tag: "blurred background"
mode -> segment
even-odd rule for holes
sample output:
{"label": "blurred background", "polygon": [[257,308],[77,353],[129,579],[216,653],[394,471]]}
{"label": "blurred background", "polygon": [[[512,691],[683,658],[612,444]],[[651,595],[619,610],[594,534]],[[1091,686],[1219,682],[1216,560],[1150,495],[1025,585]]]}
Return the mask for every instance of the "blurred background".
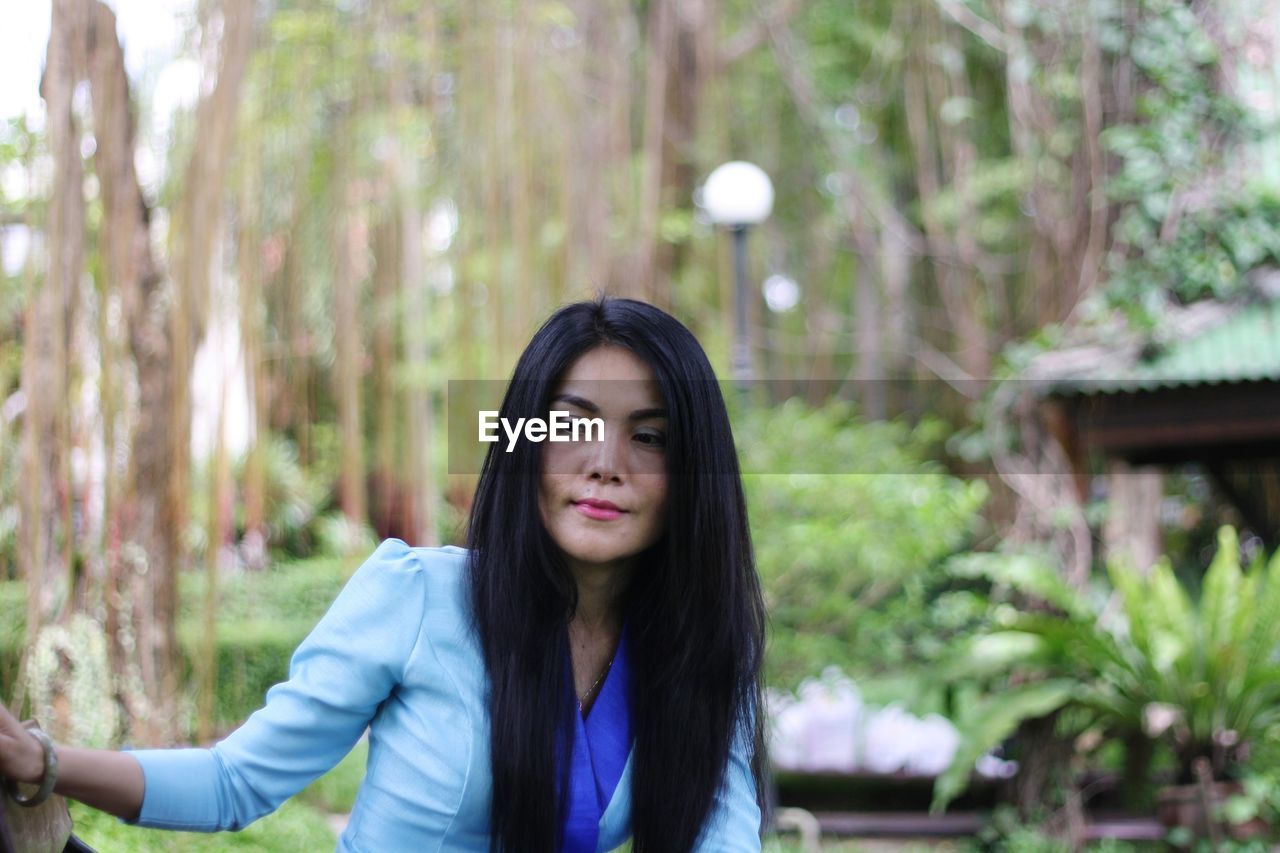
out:
{"label": "blurred background", "polygon": [[[1164,0],[544,0],[287,0],[35,0],[8,9],[0,36],[0,696],[62,738],[90,746],[210,743],[239,724],[286,673],[289,655],[382,536],[424,545],[459,543],[475,477],[448,469],[448,380],[504,380],[536,327],[559,305],[606,291],[663,306],[693,330],[725,380],[748,491],[755,547],[772,617],[768,669],[775,796],[782,810],[769,849],[1128,849],[1165,846],[1266,849],[1280,830],[1280,244],[1280,3]],[[224,838],[135,830],[74,806],[78,834],[105,849],[329,848],[363,774],[363,744],[329,776],[244,833]]]}

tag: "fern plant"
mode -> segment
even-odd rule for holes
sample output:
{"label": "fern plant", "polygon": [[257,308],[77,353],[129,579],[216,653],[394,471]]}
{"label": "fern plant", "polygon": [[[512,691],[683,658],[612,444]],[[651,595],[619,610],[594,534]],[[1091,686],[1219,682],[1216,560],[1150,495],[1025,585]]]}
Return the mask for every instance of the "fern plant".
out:
{"label": "fern plant", "polygon": [[974,761],[1012,733],[1021,722],[1068,708],[1079,709],[1080,726],[1113,735],[1140,736],[1167,741],[1178,761],[1180,781],[1191,781],[1194,760],[1207,757],[1218,780],[1237,774],[1255,746],[1280,734],[1280,551],[1266,564],[1260,556],[1246,572],[1240,565],[1237,532],[1227,525],[1219,530],[1217,552],[1206,573],[1198,602],[1180,585],[1167,558],[1162,558],[1144,575],[1122,562],[1108,564],[1111,594],[1102,604],[1066,586],[1049,564],[1024,557],[972,554],[956,567],[959,575],[980,576],[1046,603],[1044,609],[1007,612],[992,629],[974,637],[948,666],[948,678],[982,678],[999,685],[973,704],[960,718],[961,745],[952,764],[935,785],[934,809],[939,810],[965,789]]}

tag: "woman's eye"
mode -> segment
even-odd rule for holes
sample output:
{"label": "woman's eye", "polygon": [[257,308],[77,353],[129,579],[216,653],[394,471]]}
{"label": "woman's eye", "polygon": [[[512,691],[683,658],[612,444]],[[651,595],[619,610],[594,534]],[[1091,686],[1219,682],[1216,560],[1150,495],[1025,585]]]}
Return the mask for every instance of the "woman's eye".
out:
{"label": "woman's eye", "polygon": [[636,434],[636,438],[641,444],[652,447],[663,447],[666,443],[666,438],[664,434],[652,432],[645,432]]}

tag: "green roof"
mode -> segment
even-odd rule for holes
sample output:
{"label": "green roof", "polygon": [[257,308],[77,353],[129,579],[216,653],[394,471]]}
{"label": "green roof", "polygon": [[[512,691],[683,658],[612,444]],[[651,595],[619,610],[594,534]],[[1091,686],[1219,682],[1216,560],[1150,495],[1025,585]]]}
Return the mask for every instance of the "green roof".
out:
{"label": "green roof", "polygon": [[1170,342],[1147,357],[1129,361],[1121,357],[1070,376],[1059,376],[1052,384],[1052,393],[1079,394],[1146,391],[1164,388],[1233,382],[1280,380],[1280,299],[1245,305],[1222,321],[1183,340]]}

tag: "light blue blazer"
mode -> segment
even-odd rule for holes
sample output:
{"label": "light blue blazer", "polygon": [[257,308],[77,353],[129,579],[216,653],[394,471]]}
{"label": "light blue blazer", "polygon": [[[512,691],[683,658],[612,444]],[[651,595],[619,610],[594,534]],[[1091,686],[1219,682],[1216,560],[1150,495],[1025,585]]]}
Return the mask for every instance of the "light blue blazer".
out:
{"label": "light blue blazer", "polygon": [[[469,627],[465,575],[466,550],[455,546],[411,548],[396,538],[383,542],[352,576],[320,622],[292,655],[288,680],[269,689],[265,703],[241,727],[211,748],[127,750],[142,766],[146,790],[137,825],[197,831],[235,830],[270,812],[342,759],[368,727],[369,763],[348,824],[337,843],[337,851],[487,851],[491,789],[487,680],[477,636]],[[744,727],[735,741],[725,779],[697,845],[697,851],[760,851],[759,816]],[[600,820],[598,853],[630,845],[630,786],[633,749],[614,794]]]}

